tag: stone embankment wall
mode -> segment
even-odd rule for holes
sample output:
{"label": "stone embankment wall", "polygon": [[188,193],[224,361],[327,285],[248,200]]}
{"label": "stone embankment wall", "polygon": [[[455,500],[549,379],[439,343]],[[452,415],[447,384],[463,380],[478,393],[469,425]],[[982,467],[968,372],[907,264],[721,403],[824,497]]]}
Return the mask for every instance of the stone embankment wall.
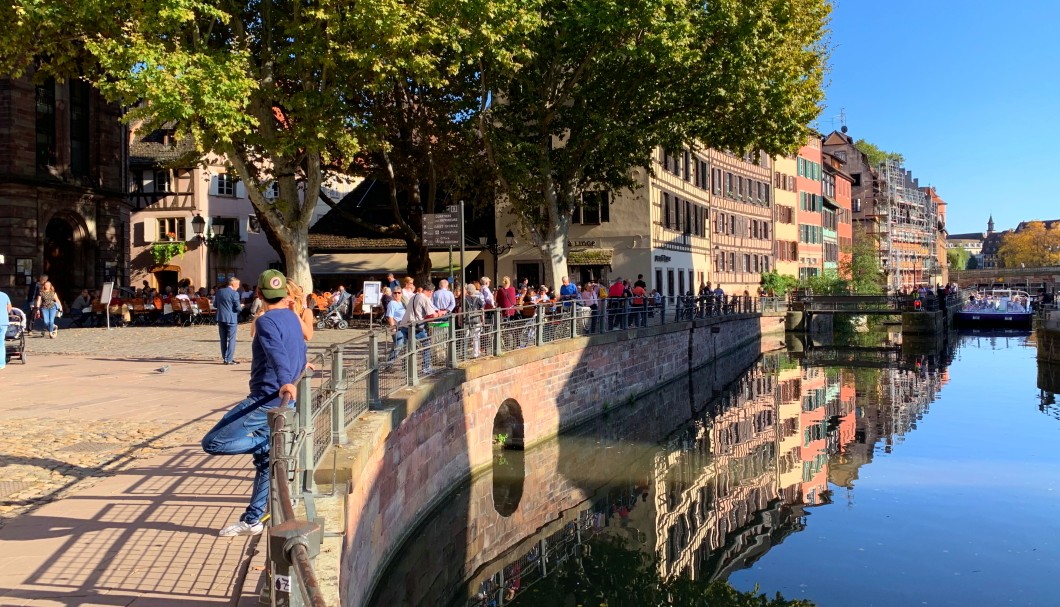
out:
{"label": "stone embankment wall", "polygon": [[[525,451],[495,450],[492,465],[461,486],[411,534],[416,540],[403,548],[373,589],[372,605],[446,605],[449,598],[465,591],[469,596],[478,590],[482,582],[511,563],[518,562],[538,541],[553,534],[592,506],[592,499],[611,488],[628,496],[631,486],[639,483],[645,496],[636,506],[647,511],[659,497],[652,482],[654,455],[666,452],[665,439],[706,408],[713,397],[745,372],[761,355],[760,343],[751,343],[728,353],[714,365],[707,365],[640,396],[634,404],[616,406],[599,418]],[[644,526],[647,545],[654,545],[653,526]]]}
{"label": "stone embankment wall", "polygon": [[1060,364],[1060,328],[1046,327],[1040,327],[1037,331],[1036,337],[1037,347],[1037,360],[1055,364]]}
{"label": "stone embankment wall", "polygon": [[351,472],[352,483],[340,580],[343,606],[358,607],[366,602],[377,577],[408,534],[455,486],[492,466],[494,459],[494,421],[502,407],[523,422],[515,433],[529,447],[594,418],[613,407],[754,342],[768,341],[763,349],[783,346],[783,318],[742,315],[616,332],[518,351],[445,373],[392,399],[393,428]]}

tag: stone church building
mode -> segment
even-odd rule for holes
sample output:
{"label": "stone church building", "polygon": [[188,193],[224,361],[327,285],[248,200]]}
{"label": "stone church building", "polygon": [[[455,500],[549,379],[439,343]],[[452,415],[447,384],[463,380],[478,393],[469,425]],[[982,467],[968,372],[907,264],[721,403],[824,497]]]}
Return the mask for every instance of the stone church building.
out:
{"label": "stone church building", "polygon": [[106,103],[94,89],[80,80],[33,82],[30,78],[0,79],[0,256],[0,290],[7,292],[16,307],[24,303],[28,284],[42,273],[47,273],[63,300],[69,302],[82,288],[97,289],[106,281],[127,282],[129,205],[126,196],[126,161],[125,128],[120,122],[120,107]]}

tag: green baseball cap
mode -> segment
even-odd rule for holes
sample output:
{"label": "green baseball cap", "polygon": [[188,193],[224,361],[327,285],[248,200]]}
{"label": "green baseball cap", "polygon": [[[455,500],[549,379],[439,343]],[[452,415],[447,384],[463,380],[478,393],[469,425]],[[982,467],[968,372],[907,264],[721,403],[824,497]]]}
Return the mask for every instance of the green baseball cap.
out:
{"label": "green baseball cap", "polygon": [[273,299],[287,296],[286,279],[283,273],[277,270],[269,269],[260,274],[257,285],[261,292],[263,297],[267,299]]}

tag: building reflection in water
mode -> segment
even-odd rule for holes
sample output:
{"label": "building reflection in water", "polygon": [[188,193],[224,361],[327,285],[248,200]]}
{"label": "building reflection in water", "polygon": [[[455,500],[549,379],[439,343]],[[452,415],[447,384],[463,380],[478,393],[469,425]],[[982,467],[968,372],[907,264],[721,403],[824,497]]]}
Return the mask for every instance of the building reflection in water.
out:
{"label": "building reflection in water", "polygon": [[[532,449],[525,454],[522,500],[516,510],[502,518],[483,504],[492,503],[493,480],[488,474],[471,482],[466,535],[461,537],[443,511],[424,527],[418,542],[428,546],[460,537],[479,560],[447,565],[452,571],[425,571],[413,545],[377,590],[375,604],[423,604],[424,593],[412,599],[407,584],[413,571],[434,581],[436,591],[442,579],[462,578],[454,605],[502,605],[517,598],[535,582],[580,553],[587,540],[602,534],[618,536],[657,555],[660,576],[686,575],[700,579],[726,579],[730,573],[749,566],[788,535],[805,528],[808,509],[830,504],[833,488],[852,490],[860,467],[872,461],[874,454],[891,452],[918,425],[944,384],[953,341],[926,347],[901,348],[891,343],[865,348],[828,347],[826,353],[807,347],[797,354],[770,352],[739,374],[731,374],[724,388],[702,373],[663,388],[593,426]],[[700,405],[692,419],[688,421],[688,391]],[[406,586],[395,591],[388,584],[404,579]],[[435,596],[433,604],[449,604],[450,600]]]}

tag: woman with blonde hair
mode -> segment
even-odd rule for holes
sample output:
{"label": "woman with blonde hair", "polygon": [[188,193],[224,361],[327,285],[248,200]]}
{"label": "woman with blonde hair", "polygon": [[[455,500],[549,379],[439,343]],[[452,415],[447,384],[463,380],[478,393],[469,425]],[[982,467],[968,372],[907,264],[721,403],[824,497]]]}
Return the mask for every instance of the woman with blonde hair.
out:
{"label": "woman with blonde hair", "polygon": [[45,281],[36,300],[35,305],[44,324],[44,329],[41,336],[43,337],[45,333],[49,334],[50,338],[55,338],[57,331],[56,319],[62,312],[62,305],[50,281]]}

